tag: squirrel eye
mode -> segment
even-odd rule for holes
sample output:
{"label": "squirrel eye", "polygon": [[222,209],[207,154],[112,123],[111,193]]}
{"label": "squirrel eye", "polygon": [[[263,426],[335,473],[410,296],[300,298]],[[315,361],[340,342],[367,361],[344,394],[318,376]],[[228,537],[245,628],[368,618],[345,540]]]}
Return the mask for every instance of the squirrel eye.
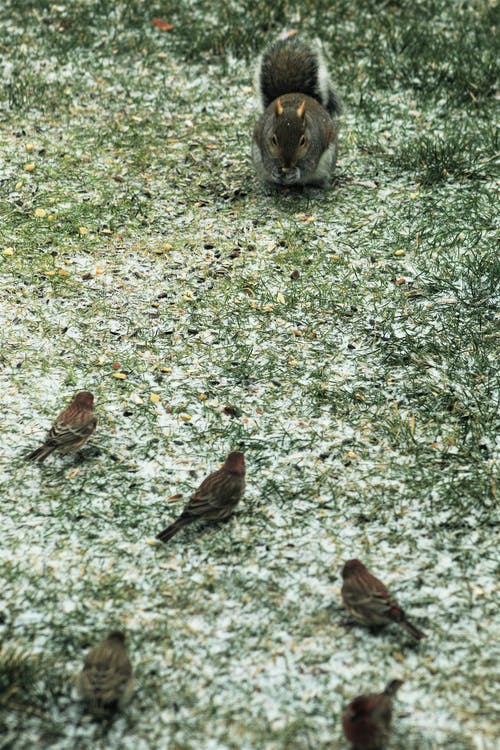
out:
{"label": "squirrel eye", "polygon": [[278,142],[277,135],[275,134],[273,134],[272,138],[272,142],[275,147],[279,146],[278,145]]}
{"label": "squirrel eye", "polygon": [[302,134],[299,140],[299,146],[304,146],[306,142],[306,139],[304,134]]}

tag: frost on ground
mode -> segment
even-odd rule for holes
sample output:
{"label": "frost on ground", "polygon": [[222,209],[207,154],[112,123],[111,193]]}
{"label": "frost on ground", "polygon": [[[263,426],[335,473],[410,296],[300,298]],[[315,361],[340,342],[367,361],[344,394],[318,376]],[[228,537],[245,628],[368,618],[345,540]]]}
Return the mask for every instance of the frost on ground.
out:
{"label": "frost on ground", "polygon": [[[340,719],[343,706],[359,692],[380,690],[391,677],[406,681],[396,699],[392,750],[494,750],[496,742],[498,519],[496,488],[498,417],[497,261],[488,133],[492,115],[487,105],[473,114],[442,99],[422,101],[417,82],[375,83],[369,105],[362,96],[363,70],[375,77],[375,58],[357,46],[335,72],[346,102],[337,179],[329,191],[266,195],[253,179],[248,153],[252,126],[251,69],[243,53],[186,62],[181,34],[167,37],[132,15],[140,6],[121,4],[107,26],[79,16],[84,42],[62,47],[72,28],[69,3],[38,12],[43,31],[37,37],[29,10],[4,18],[6,79],[1,117],[0,496],[2,519],[0,618],[0,748],[167,748],[178,750],[342,750]],[[131,705],[110,724],[92,721],[83,711],[72,683],[88,648],[116,626],[127,631],[138,689]],[[416,646],[395,626],[377,635],[346,625],[340,598],[340,568],[351,557],[360,557],[392,590],[428,638]],[[232,521],[219,527],[192,526],[165,546],[154,542],[155,534],[179,513],[190,494],[232,448],[246,451],[248,489]],[[95,393],[98,428],[88,445],[74,457],[51,456],[41,467],[23,462],[69,399],[81,388]],[[339,13],[325,20],[348,45],[351,23]],[[463,159],[460,147],[469,137],[476,145]],[[460,140],[442,132],[460,122]],[[73,3],[73,13],[85,14],[88,3]]]}

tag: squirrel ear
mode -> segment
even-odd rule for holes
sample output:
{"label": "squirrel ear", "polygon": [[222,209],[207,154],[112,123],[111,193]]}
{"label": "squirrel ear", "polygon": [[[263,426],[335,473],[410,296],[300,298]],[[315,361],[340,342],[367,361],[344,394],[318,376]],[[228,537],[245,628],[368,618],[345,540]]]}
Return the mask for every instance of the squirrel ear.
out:
{"label": "squirrel ear", "polygon": [[284,110],[281,101],[279,97],[277,100],[276,98],[276,115],[279,116],[283,115]]}
{"label": "squirrel ear", "polygon": [[296,113],[299,119],[303,119],[304,118],[305,106],[305,100],[303,100],[299,106],[296,111]]}

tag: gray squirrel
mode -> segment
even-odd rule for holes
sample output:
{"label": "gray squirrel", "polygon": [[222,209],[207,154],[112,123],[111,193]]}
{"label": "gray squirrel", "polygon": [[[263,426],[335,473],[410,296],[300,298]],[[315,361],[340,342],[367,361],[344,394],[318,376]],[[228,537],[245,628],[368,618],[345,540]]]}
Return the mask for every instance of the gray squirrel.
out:
{"label": "gray squirrel", "polygon": [[325,186],[331,178],[337,157],[338,116],[341,112],[340,100],[334,91],[320,49],[292,38],[274,42],[263,54],[259,62],[256,74],[256,88],[264,110],[254,129],[252,145],[252,158],[257,175],[265,184],[279,186],[306,185]]}

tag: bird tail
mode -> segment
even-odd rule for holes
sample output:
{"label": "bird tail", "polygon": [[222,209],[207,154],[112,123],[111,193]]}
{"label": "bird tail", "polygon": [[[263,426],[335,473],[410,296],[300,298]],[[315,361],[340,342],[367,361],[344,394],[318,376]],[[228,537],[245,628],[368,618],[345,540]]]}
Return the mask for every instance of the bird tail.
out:
{"label": "bird tail", "polygon": [[24,457],[25,461],[26,460],[42,463],[54,450],[56,446],[44,444]]}
{"label": "bird tail", "polygon": [[406,619],[401,619],[400,624],[417,640],[427,637],[425,633],[419,629]]}
{"label": "bird tail", "polygon": [[156,538],[163,542],[167,542],[169,540],[184,527],[190,523],[193,519],[193,518],[181,516],[181,517],[157,535]]}
{"label": "bird tail", "polygon": [[388,683],[384,690],[384,694],[390,696],[394,696],[398,690],[403,684],[403,680],[395,679]]}

